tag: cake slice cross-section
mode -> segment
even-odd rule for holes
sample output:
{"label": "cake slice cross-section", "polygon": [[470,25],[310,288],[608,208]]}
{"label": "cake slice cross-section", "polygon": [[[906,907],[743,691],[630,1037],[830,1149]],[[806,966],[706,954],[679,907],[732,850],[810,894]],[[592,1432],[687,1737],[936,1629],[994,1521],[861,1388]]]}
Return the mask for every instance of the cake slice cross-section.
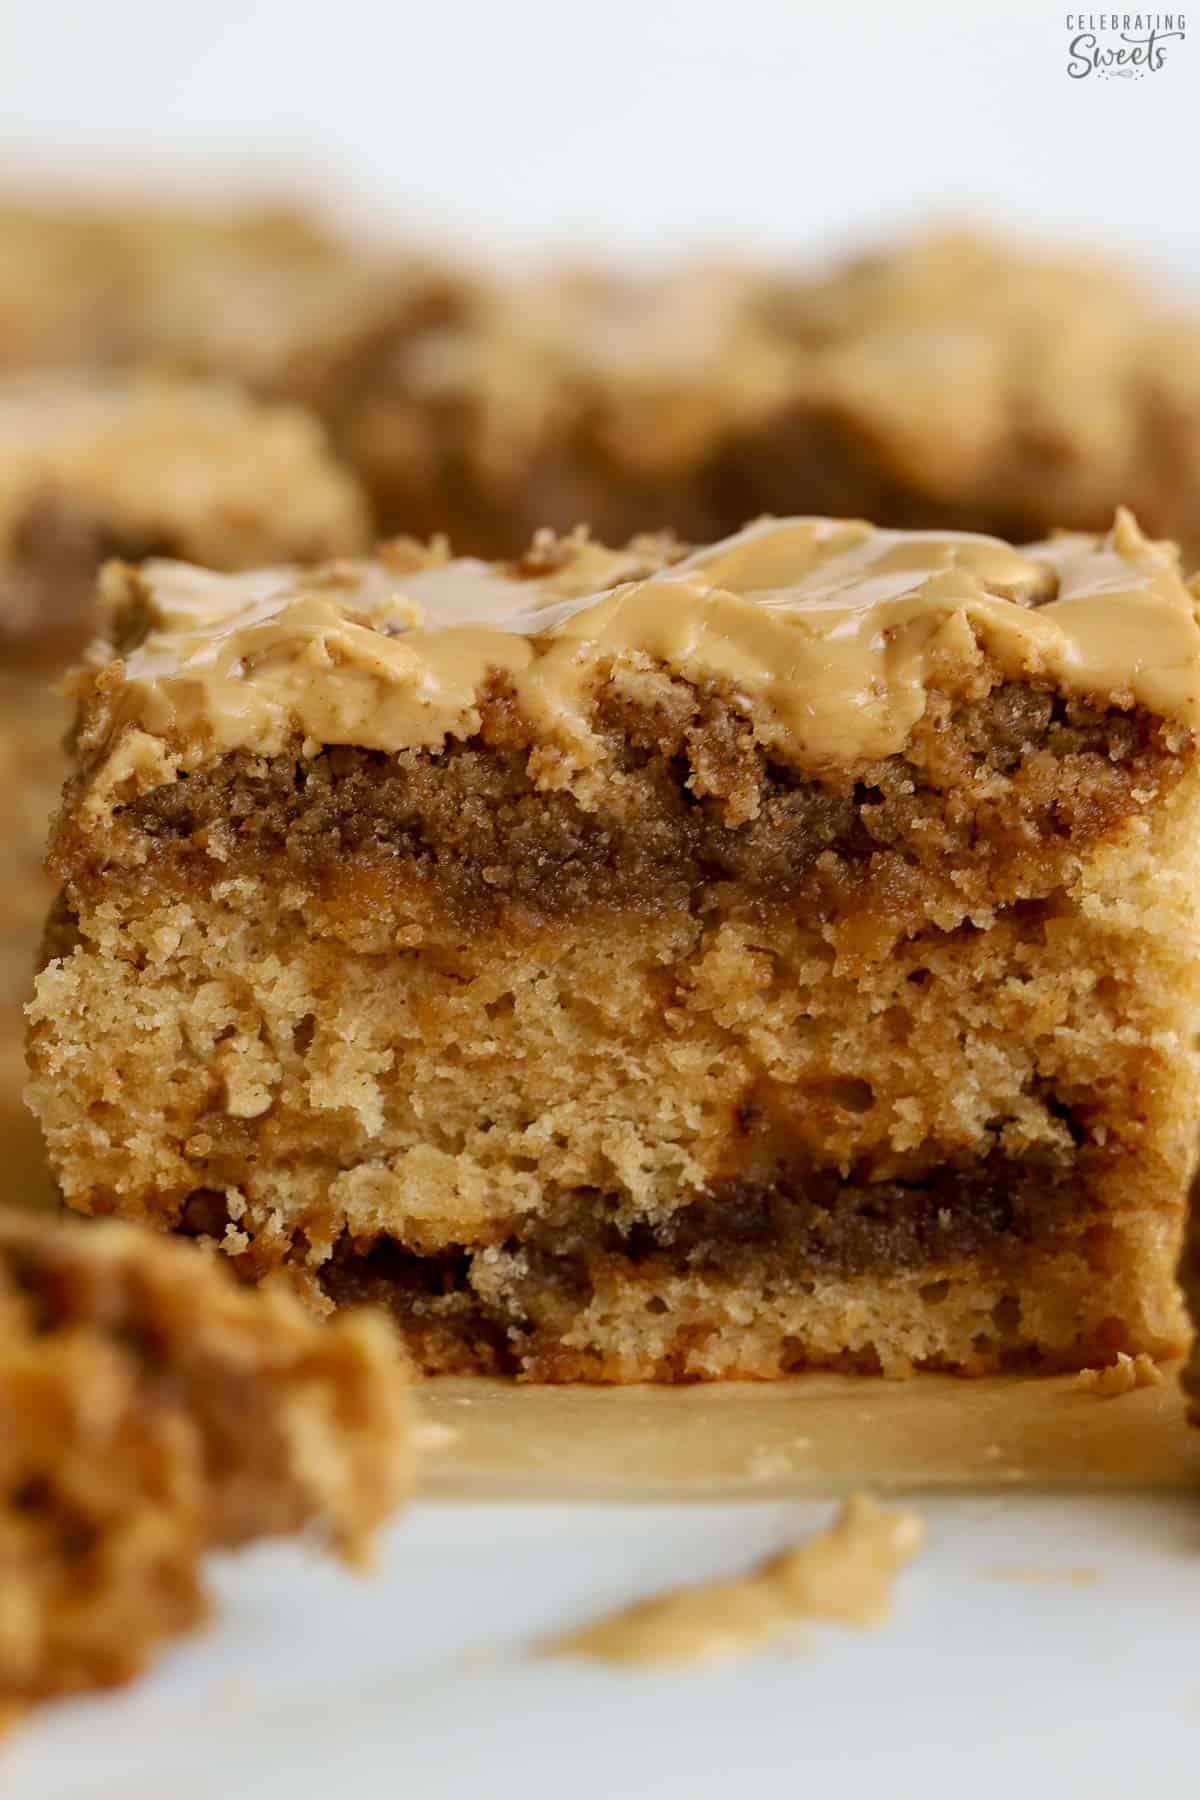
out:
{"label": "cake slice cross-section", "polygon": [[0,1209],[0,1712],[58,1694],[119,1683],[138,1673],[164,1640],[193,1627],[207,1612],[200,1567],[205,1551],[312,1526],[346,1555],[358,1555],[412,1484],[408,1379],[387,1322],[363,1312],[322,1327],[287,1293],[247,1290],[222,1263],[194,1248],[127,1225],[67,1223]]}
{"label": "cake slice cross-section", "polygon": [[545,1381],[771,1377],[814,1366],[870,1371],[1063,1369],[1180,1349],[1185,1334],[1174,1272],[1196,1137],[1200,631],[1174,556],[1121,514],[1106,538],[1064,536],[1023,549],[992,538],[811,518],[763,520],[708,548],[540,539],[520,562],[490,565],[395,545],[374,563],[224,577],[161,562],[109,571],[112,656],[83,680],[76,758],[50,859],[61,890],[31,1016],[32,1099],[64,1198],[81,1211],[141,1218],[218,1243],[253,1277],[286,1268],[320,1305],[382,1299],[425,1369],[498,1371]]}

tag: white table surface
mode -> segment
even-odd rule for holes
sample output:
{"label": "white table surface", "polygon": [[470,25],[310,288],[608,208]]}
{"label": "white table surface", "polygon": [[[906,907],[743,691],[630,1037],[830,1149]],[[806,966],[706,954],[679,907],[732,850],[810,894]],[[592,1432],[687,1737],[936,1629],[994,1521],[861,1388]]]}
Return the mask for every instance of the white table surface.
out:
{"label": "white table surface", "polygon": [[825,1520],[831,1507],[819,1502],[670,1506],[420,1504],[388,1534],[375,1577],[354,1580],[300,1548],[275,1546],[213,1563],[221,1616],[206,1636],[173,1649],[149,1680],[121,1694],[46,1710],[0,1751],[3,1800],[272,1800],[462,1796],[477,1800],[626,1800],[638,1796],[918,1796],[997,1800],[1196,1796],[1200,1784],[1200,1496],[1065,1496],[1000,1493],[920,1498],[929,1548],[899,1582],[893,1620],[874,1634],[817,1626],[775,1653],[704,1672],[630,1673],[529,1655],[538,1638],[664,1584],[737,1569]]}

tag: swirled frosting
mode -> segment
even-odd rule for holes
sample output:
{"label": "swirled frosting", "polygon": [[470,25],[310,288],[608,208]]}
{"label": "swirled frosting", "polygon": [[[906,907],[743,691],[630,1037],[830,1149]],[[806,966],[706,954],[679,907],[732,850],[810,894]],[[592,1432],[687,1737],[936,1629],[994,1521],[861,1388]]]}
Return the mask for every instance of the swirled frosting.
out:
{"label": "swirled frosting", "polygon": [[547,546],[521,564],[498,565],[399,548],[368,562],[222,576],[166,561],[108,571],[107,593],[136,645],[102,677],[101,740],[109,746],[129,725],[163,744],[177,768],[235,748],[273,755],[297,745],[347,744],[384,751],[437,747],[478,730],[484,693],[499,679],[528,721],[533,736],[586,763],[601,754],[588,722],[597,688],[621,665],[658,668],[693,684],[715,684],[781,755],[810,770],[897,752],[925,709],[930,688],[950,670],[994,664],[1002,676],[1125,707],[1139,706],[1190,731],[1200,726],[1200,628],[1172,549],[1146,540],[1129,514],[1120,514],[1107,537],[1066,536],[1023,548],[973,534],[879,530],[861,522],[813,518],[763,519],[720,543],[681,555],[650,543],[615,553],[577,538]]}

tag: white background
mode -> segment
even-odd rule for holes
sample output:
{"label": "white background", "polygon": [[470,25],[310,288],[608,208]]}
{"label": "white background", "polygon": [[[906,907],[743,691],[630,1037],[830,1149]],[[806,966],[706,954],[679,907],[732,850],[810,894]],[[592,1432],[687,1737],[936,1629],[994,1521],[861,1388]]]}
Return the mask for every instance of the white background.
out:
{"label": "white background", "polygon": [[666,1584],[739,1571],[827,1518],[824,1504],[624,1508],[423,1506],[388,1535],[376,1580],[359,1583],[289,1547],[266,1548],[217,1566],[221,1627],[173,1651],[150,1680],[120,1695],[49,1709],[0,1747],[3,1800],[729,1800],[1196,1800],[1200,1762],[1200,1679],[1194,1654],[1200,1606],[1200,1515],[1194,1498],[997,1495],[920,1500],[930,1535],[927,1550],[897,1583],[895,1616],[875,1634],[815,1625],[769,1655],[704,1671],[629,1672],[529,1655],[546,1636]]}
{"label": "white background", "polygon": [[977,215],[1147,252],[1167,267],[1200,270],[1200,245],[1193,194],[1200,87],[1200,23],[1158,74],[1136,81],[1068,80],[1066,8],[1036,0],[972,6],[969,0],[869,0],[812,7],[793,0],[341,0],[329,7],[302,0],[73,0],[5,0],[0,10],[0,170],[100,181],[300,182],[352,202],[364,217],[420,234],[512,251],[581,245],[651,254],[715,240],[800,252],[931,214]]}

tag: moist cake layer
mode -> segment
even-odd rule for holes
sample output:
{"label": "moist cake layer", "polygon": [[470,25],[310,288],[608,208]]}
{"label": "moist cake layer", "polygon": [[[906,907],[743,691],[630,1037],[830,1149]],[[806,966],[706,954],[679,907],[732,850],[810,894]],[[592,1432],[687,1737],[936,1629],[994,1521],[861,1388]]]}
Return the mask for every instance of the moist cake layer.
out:
{"label": "moist cake layer", "polygon": [[[534,1255],[578,1296],[597,1266],[651,1269],[745,1296],[776,1286],[917,1271],[923,1284],[992,1266],[996,1305],[1011,1292],[1012,1270],[1056,1252],[1110,1273],[1058,1320],[1061,1356],[1114,1334],[1169,1345],[1178,1326],[1171,1276],[1190,1141],[1190,1052],[1167,1035],[1152,971],[1173,949],[1170,932],[1137,946],[1050,909],[1016,907],[986,930],[923,931],[872,957],[840,956],[821,934],[788,915],[577,918],[569,930],[462,932],[432,907],[416,941],[377,917],[378,938],[299,888],[277,899],[268,883],[235,877],[208,900],[112,901],[90,910],[73,954],[44,972],[34,1013],[35,1100],[66,1198],[88,1211],[128,1210],[221,1242],[249,1274],[287,1266],[338,1291],[339,1265],[391,1241],[440,1272],[444,1256],[465,1258],[473,1277]],[[870,1343],[885,1367],[903,1366],[905,1353],[879,1331]],[[1139,879],[1118,850],[1108,879]],[[922,1358],[955,1357],[934,1334]],[[787,1335],[804,1341],[802,1303]]]}
{"label": "moist cake layer", "polygon": [[126,1211],[220,1242],[249,1275],[286,1266],[318,1301],[391,1287],[398,1317],[430,1367],[499,1366],[536,1378],[774,1374],[806,1362],[883,1368],[1084,1364],[1120,1350],[1169,1351],[1181,1332],[1172,1271],[1195,1140],[1196,725],[1200,632],[1171,557],[1122,520],[1103,544],[1070,539],[1022,553],[984,539],[906,537],[821,521],[766,522],[706,552],[543,543],[523,565],[450,564],[401,548],[382,564],[309,578],[271,570],[235,583],[156,565],[109,579],[121,656],[84,680],[78,755],[54,850],[64,895],[31,1015],[32,1094],[66,1199],[86,1211]]}
{"label": "moist cake layer", "polygon": [[[910,1365],[959,1369],[1076,1366],[1088,1347],[1105,1363],[1131,1338],[1148,1334],[1167,1353],[1177,1344],[1177,1317],[1170,1303],[1146,1314],[1130,1310],[1131,1294],[1117,1273],[1122,1257],[1148,1251],[1162,1269],[1161,1243],[1097,1217],[1086,1158],[1032,1154],[1021,1163],[994,1152],[966,1168],[938,1167],[921,1183],[842,1181],[833,1171],[803,1171],[771,1184],[732,1180],[662,1219],[620,1230],[612,1203],[593,1197],[557,1207],[499,1249],[416,1254],[389,1238],[364,1251],[346,1233],[320,1277],[322,1291],[341,1304],[371,1299],[388,1307],[418,1344],[421,1361],[446,1372],[490,1371],[537,1379],[621,1379],[624,1369],[674,1380],[728,1373],[764,1377],[815,1364],[896,1373]],[[621,1331],[607,1341],[594,1327],[607,1314],[620,1314]]]}
{"label": "moist cake layer", "polygon": [[378,1304],[390,1309],[416,1361],[430,1373],[499,1375],[534,1382],[616,1383],[778,1379],[810,1368],[897,1378],[928,1370],[971,1376],[1004,1371],[1049,1373],[1112,1363],[1130,1341],[1157,1346],[1146,1355],[1175,1356],[1181,1342],[1178,1309],[1162,1280],[1161,1240],[1149,1241],[1159,1292],[1143,1281],[1139,1297],[1114,1266],[1137,1256],[1141,1246],[1136,1236],[1122,1240],[1108,1268],[1072,1251],[1008,1258],[998,1269],[972,1264],[920,1272],[873,1270],[869,1277],[791,1276],[768,1264],[753,1269],[744,1285],[611,1257],[589,1267],[583,1280],[577,1268],[516,1253],[421,1259],[389,1251],[330,1270],[322,1289],[338,1305]]}

